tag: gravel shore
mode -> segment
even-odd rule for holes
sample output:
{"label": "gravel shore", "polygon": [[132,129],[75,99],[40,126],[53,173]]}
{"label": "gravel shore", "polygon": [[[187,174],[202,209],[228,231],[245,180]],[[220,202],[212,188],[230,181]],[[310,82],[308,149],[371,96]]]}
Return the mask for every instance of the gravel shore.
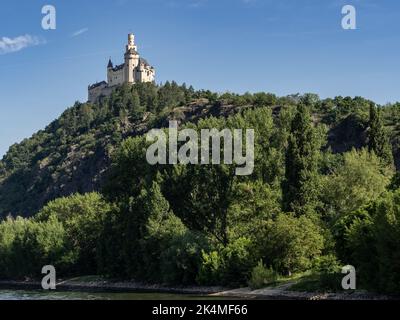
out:
{"label": "gravel shore", "polygon": [[[291,282],[283,285],[255,290],[249,288],[229,289],[221,287],[181,287],[173,286],[151,285],[129,281],[93,280],[83,280],[80,278],[72,278],[74,279],[62,280],[57,283],[57,290],[62,291],[78,291],[101,292],[150,292],[180,294],[207,295],[217,297],[270,300],[388,300],[399,299],[399,297],[389,296],[362,291],[358,291],[335,293],[324,293],[308,292],[290,291]],[[0,281],[0,289],[37,290],[41,290],[41,285],[39,281]]]}

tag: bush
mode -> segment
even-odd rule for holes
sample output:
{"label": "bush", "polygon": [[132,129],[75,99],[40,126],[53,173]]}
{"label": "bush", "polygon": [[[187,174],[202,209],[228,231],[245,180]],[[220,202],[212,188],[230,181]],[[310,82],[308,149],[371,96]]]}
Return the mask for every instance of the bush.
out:
{"label": "bush", "polygon": [[264,264],[261,259],[258,264],[254,267],[251,273],[250,278],[248,282],[249,286],[254,290],[255,289],[259,289],[276,282],[278,278],[278,274],[271,268],[273,267],[267,268]]}
{"label": "bush", "polygon": [[332,290],[341,290],[341,281],[343,277],[341,273],[341,267],[339,262],[334,255],[330,254],[331,255],[322,256],[316,259],[313,267],[313,271],[318,275],[319,283],[319,289]]}
{"label": "bush", "polygon": [[216,251],[211,251],[210,253],[206,253],[203,249],[202,252],[202,259],[200,267],[198,276],[196,277],[196,281],[201,285],[217,285],[221,283],[221,271],[223,262],[220,254]]}
{"label": "bush", "polygon": [[186,285],[191,284],[195,284],[197,274],[199,273],[199,266],[201,262],[202,250],[206,250],[208,246],[207,240],[200,234],[187,231],[185,234],[176,236],[169,242],[168,247],[161,255],[160,267],[161,269],[162,281],[171,284],[181,284]]}
{"label": "bush", "polygon": [[222,251],[223,262],[223,266],[222,275],[223,283],[230,286],[238,286],[246,283],[252,268],[256,262],[255,257],[251,250],[252,242],[247,238],[242,237],[227,245]]}
{"label": "bush", "polygon": [[68,264],[68,251],[65,239],[65,231],[61,223],[54,218],[50,219],[45,222],[36,222],[31,219],[16,218],[18,219],[7,219],[0,224],[0,277],[10,279],[21,279],[25,277],[41,277],[41,270],[44,265],[53,265],[62,273]]}
{"label": "bush", "polygon": [[203,251],[201,265],[197,280],[200,284],[207,285],[217,285],[239,286],[245,284],[255,263],[251,248],[251,240],[242,237],[232,242],[225,247],[220,246],[217,251],[211,251],[209,254]]}
{"label": "bush", "polygon": [[287,214],[279,214],[275,221],[270,220],[265,223],[264,230],[259,244],[262,255],[269,264],[273,266],[275,270],[282,274],[286,274],[290,275],[293,272],[300,272],[308,270],[312,265],[312,261],[320,255],[324,245],[324,240],[321,228],[310,219],[305,216],[297,217]]}

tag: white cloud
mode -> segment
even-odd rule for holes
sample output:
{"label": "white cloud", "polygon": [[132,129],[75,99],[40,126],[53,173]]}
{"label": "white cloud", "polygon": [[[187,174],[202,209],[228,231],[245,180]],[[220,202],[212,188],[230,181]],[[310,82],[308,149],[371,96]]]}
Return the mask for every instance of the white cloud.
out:
{"label": "white cloud", "polygon": [[5,54],[10,53],[17,52],[28,47],[35,46],[43,44],[47,43],[46,42],[43,38],[39,38],[39,37],[27,34],[25,35],[19,36],[15,38],[11,38],[5,37],[0,38],[0,54]]}
{"label": "white cloud", "polygon": [[81,29],[77,31],[72,34],[71,33],[71,37],[76,37],[82,34],[87,32],[89,30],[88,28],[84,28],[82,29]]}

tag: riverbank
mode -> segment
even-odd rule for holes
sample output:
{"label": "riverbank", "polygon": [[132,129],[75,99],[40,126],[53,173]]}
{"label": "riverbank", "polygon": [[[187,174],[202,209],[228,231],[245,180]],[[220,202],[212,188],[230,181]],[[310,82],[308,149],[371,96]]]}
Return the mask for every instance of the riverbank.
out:
{"label": "riverbank", "polygon": [[[295,300],[387,300],[400,299],[396,297],[360,291],[327,293],[313,292],[304,292],[291,290],[291,286],[296,282],[289,282],[275,286],[270,286],[262,289],[254,290],[247,288],[230,289],[222,287],[201,287],[197,286],[191,287],[169,286],[144,284],[131,281],[115,281],[101,278],[94,276],[88,276],[64,280],[60,280],[57,284],[57,291],[90,292],[140,293],[158,293],[188,295],[205,296],[219,298],[236,299]],[[40,281],[26,280],[28,281],[0,281],[0,289],[27,290],[42,290]]]}
{"label": "riverbank", "polygon": [[[227,288],[221,287],[200,287],[166,286],[154,284],[145,284],[132,281],[122,281],[108,280],[92,276],[94,277],[84,277],[74,278],[57,282],[57,290],[62,291],[69,291],[106,292],[123,292],[134,293],[138,292],[145,293],[160,293],[177,294],[212,295],[227,290]],[[42,290],[41,281],[29,280],[24,281],[4,280],[0,282],[0,289],[31,290]]]}

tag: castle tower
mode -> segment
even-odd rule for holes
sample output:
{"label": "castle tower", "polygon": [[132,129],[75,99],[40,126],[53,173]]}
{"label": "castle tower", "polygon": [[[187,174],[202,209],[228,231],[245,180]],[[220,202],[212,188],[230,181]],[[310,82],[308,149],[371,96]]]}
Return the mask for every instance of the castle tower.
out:
{"label": "castle tower", "polygon": [[137,51],[137,46],[135,44],[135,38],[134,34],[130,33],[129,35],[128,33],[128,43],[126,47],[126,51],[131,50],[129,49],[134,49],[134,51]]}
{"label": "castle tower", "polygon": [[137,47],[135,44],[135,39],[133,34],[129,34],[128,37],[128,43],[126,47],[125,58],[125,67],[124,74],[125,82],[128,83],[134,83],[135,81],[135,70],[139,63],[139,55],[137,51]]}

